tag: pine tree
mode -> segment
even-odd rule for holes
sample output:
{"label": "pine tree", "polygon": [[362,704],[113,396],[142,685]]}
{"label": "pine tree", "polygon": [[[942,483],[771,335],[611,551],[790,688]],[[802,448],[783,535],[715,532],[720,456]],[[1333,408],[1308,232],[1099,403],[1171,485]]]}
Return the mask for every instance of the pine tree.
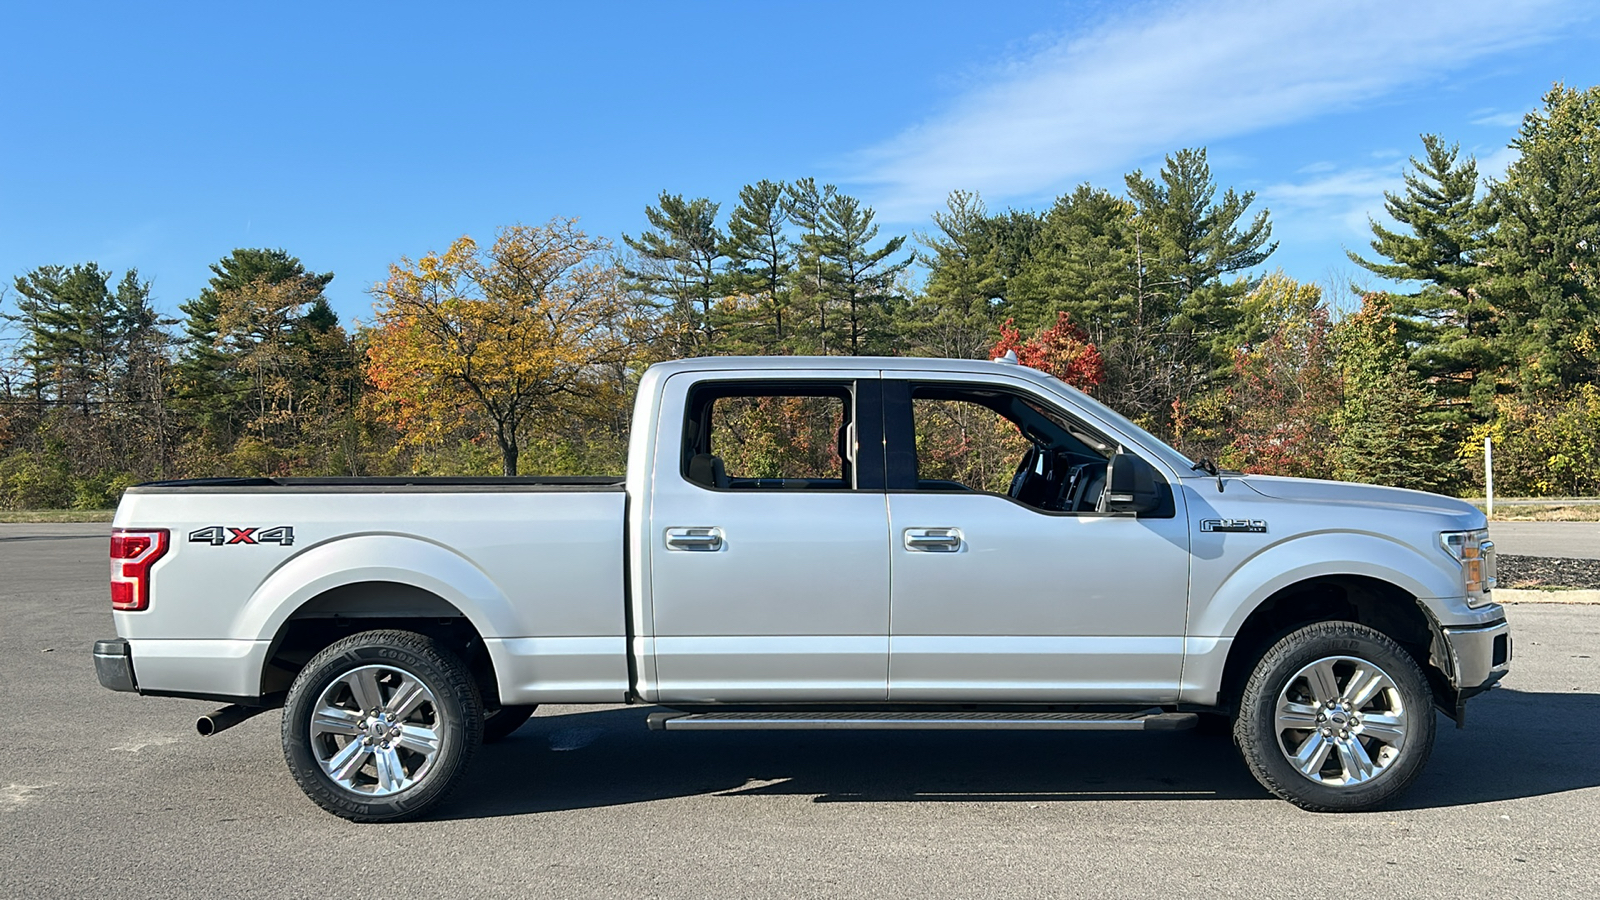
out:
{"label": "pine tree", "polygon": [[[226,294],[261,285],[293,284],[321,302],[327,316],[333,315],[322,293],[334,277],[333,273],[312,273],[299,259],[282,249],[238,248],[211,266],[212,276],[198,295],[178,307],[185,315],[180,357],[175,368],[173,407],[192,428],[190,455],[206,471],[217,456],[228,452],[244,429],[250,386],[230,357],[230,351],[218,343],[227,339],[218,326]],[[330,365],[343,365],[338,360],[328,360]]]}
{"label": "pine tree", "polygon": [[705,198],[690,199],[662,192],[657,206],[646,206],[645,214],[651,228],[636,238],[624,235],[623,242],[637,254],[638,264],[623,270],[630,287],[650,297],[667,316],[670,351],[676,356],[698,356],[718,353],[721,322],[715,308],[725,295],[722,269],[726,241],[715,222],[720,205]]}
{"label": "pine tree", "polygon": [[1348,251],[1349,259],[1379,276],[1396,281],[1421,283],[1417,293],[1393,298],[1402,340],[1413,350],[1413,364],[1424,378],[1434,384],[1446,402],[1464,403],[1479,375],[1493,367],[1494,351],[1487,338],[1493,312],[1475,285],[1483,277],[1477,260],[1484,242],[1484,209],[1477,196],[1477,168],[1474,158],[1461,159],[1458,145],[1446,145],[1438,135],[1423,134],[1424,158],[1411,157],[1403,194],[1385,192],[1386,213],[1411,233],[1392,230],[1377,222],[1369,222],[1374,238],[1369,244],[1379,262]]}
{"label": "pine tree", "polygon": [[1343,388],[1343,402],[1333,416],[1334,448],[1333,453],[1334,477],[1340,480],[1357,481],[1423,490],[1438,490],[1448,483],[1454,470],[1441,425],[1428,416],[1437,399],[1411,368],[1389,298],[1377,294],[1364,297],[1363,308],[1336,325],[1333,337]]}
{"label": "pine tree", "polygon": [[1030,266],[1008,282],[1009,309],[1030,328],[1044,327],[1063,309],[1082,325],[1104,357],[1105,378],[1095,391],[1096,396],[1151,428],[1164,429],[1187,382],[1183,377],[1194,354],[1190,335],[1172,325],[1179,308],[1179,293],[1174,280],[1156,276],[1155,241],[1131,201],[1086,184],[1059,198],[1046,216]]}
{"label": "pine tree", "polygon": [[912,256],[896,261],[888,259],[900,251],[907,238],[895,236],[875,250],[870,247],[879,234],[873,210],[851,196],[835,193],[822,206],[821,237],[822,258],[827,263],[824,290],[837,300],[844,319],[839,325],[841,350],[847,346],[849,355],[862,355],[887,351],[887,306],[893,297],[896,277],[913,263]]}
{"label": "pine tree", "polygon": [[792,336],[800,352],[828,354],[830,295],[827,287],[833,274],[833,262],[827,253],[827,240],[824,208],[838,192],[832,184],[818,187],[814,178],[806,177],[789,184],[786,189],[785,206],[789,219],[801,232],[797,250],[797,260],[791,279],[792,292],[805,317],[803,332]]}
{"label": "pine tree", "polygon": [[158,473],[164,470],[167,426],[162,404],[167,340],[164,325],[150,305],[150,284],[140,281],[136,270],[128,270],[112,289],[111,274],[92,262],[81,266],[43,266],[15,279],[18,315],[12,318],[22,327],[21,355],[29,372],[37,419],[53,440],[61,442],[77,475],[134,471]]}
{"label": "pine tree", "polygon": [[1141,227],[1138,234],[1149,237],[1150,246],[1141,246],[1139,266],[1145,281],[1169,284],[1175,289],[1176,310],[1170,324],[1171,330],[1189,336],[1195,347],[1195,358],[1189,361],[1187,392],[1194,390],[1231,365],[1230,357],[1239,318],[1238,301],[1254,285],[1241,277],[1225,282],[1223,278],[1258,266],[1276,250],[1268,214],[1264,209],[1246,222],[1244,218],[1255,197],[1254,192],[1237,193],[1230,187],[1216,203],[1216,190],[1204,148],[1181,150],[1167,157],[1157,182],[1136,171],[1124,179]]}
{"label": "pine tree", "polygon": [[785,233],[789,218],[785,200],[786,185],[764,179],[741,189],[739,203],[730,216],[723,252],[729,261],[724,280],[728,293],[749,296],[755,299],[756,307],[739,323],[744,329],[758,332],[755,342],[758,349],[768,352],[783,348],[788,337],[785,318],[790,309],[789,278],[795,266],[794,251]]}
{"label": "pine tree", "polygon": [[915,320],[908,324],[922,349],[938,357],[978,358],[993,345],[997,311],[1003,304],[1005,281],[1000,269],[1000,251],[994,226],[978,194],[957,190],[948,195],[946,210],[932,215],[939,234],[918,236],[928,252],[917,254],[930,269],[920,302],[912,308]]}
{"label": "pine tree", "polygon": [[1483,254],[1489,277],[1483,287],[1499,314],[1494,334],[1508,381],[1516,380],[1524,392],[1563,391],[1600,379],[1600,85],[1580,91],[1557,85],[1544,96],[1544,108],[1528,114],[1511,146],[1522,154],[1509,167],[1504,180],[1491,185],[1489,203],[1494,231]]}
{"label": "pine tree", "polygon": [[1369,261],[1351,250],[1346,253],[1353,262],[1380,276],[1395,281],[1417,281],[1448,290],[1465,291],[1475,279],[1471,256],[1480,244],[1476,161],[1471,157],[1459,159],[1459,144],[1448,145],[1436,134],[1422,134],[1425,158],[1410,157],[1410,170],[1404,175],[1405,191],[1403,195],[1385,191],[1385,209],[1390,217],[1410,230],[1410,235],[1394,231],[1369,218],[1369,225],[1374,235],[1369,247],[1388,263]]}
{"label": "pine tree", "polygon": [[1134,210],[1128,201],[1086,184],[1058,198],[1044,218],[1030,264],[1008,282],[1009,311],[1030,329],[1048,326],[1060,309],[1068,310],[1090,333],[1102,347],[1133,320],[1163,321],[1171,313],[1151,308],[1142,317],[1136,306],[1137,283],[1131,219]]}
{"label": "pine tree", "polygon": [[217,319],[221,292],[243,288],[258,280],[273,284],[309,278],[316,292],[320,293],[334,277],[333,273],[314,274],[308,271],[298,258],[281,249],[239,248],[210,266],[213,276],[197,297],[181,304],[179,308],[184,314],[184,363],[179,369],[188,372],[207,367],[206,363],[216,361]]}

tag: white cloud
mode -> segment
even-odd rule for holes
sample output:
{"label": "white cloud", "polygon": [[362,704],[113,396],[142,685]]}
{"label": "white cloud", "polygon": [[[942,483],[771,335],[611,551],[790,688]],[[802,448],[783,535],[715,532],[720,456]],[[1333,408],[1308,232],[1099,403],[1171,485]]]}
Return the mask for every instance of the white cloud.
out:
{"label": "white cloud", "polygon": [[1512,111],[1493,113],[1478,116],[1470,121],[1472,125],[1499,127],[1515,127],[1520,125],[1524,118],[1524,113]]}
{"label": "white cloud", "polygon": [[1511,146],[1501,146],[1485,155],[1477,157],[1478,173],[1481,179],[1502,179],[1511,163],[1517,160],[1521,152]]}
{"label": "white cloud", "polygon": [[[1408,158],[1374,166],[1360,166],[1341,169],[1306,166],[1296,173],[1312,176],[1302,181],[1287,181],[1260,187],[1257,200],[1272,211],[1274,236],[1289,246],[1314,246],[1331,243],[1370,257],[1371,221],[1375,220],[1389,228],[1401,227],[1389,217],[1384,205],[1385,193],[1404,194],[1404,176],[1411,168]],[[1518,157],[1515,149],[1501,146],[1475,158],[1480,179],[1480,197],[1484,195],[1486,180],[1503,178],[1508,166]],[[1463,159],[1471,150],[1463,147]]]}
{"label": "white cloud", "polygon": [[1306,181],[1274,184],[1260,189],[1259,198],[1272,209],[1275,233],[1280,237],[1289,232],[1296,238],[1330,238],[1365,249],[1365,241],[1370,238],[1369,216],[1383,219],[1382,200],[1385,192],[1400,192],[1403,188],[1403,174],[1406,166],[1397,164],[1379,167],[1355,168],[1325,173]]}
{"label": "white cloud", "polygon": [[1164,6],[1142,5],[1017,60],[1003,61],[991,83],[974,88],[942,113],[852,158],[851,184],[861,184],[886,220],[908,220],[937,207],[951,187],[976,188],[992,199],[1036,196],[1159,152],[1296,121],[1383,95],[1404,85],[1430,81],[1491,54],[1543,40],[1573,20],[1591,15],[1578,0],[1427,0],[1423,2],[1269,0],[1205,0]]}

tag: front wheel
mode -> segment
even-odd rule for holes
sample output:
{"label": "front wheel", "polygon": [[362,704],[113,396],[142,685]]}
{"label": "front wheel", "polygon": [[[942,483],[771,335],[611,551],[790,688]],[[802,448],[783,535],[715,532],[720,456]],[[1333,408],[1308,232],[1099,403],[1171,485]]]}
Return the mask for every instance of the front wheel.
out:
{"label": "front wheel", "polygon": [[1234,738],[1252,774],[1272,793],[1310,811],[1360,811],[1377,806],[1403,791],[1419,775],[1430,754],[1436,729],[1429,684],[1415,660],[1391,638],[1369,627],[1349,622],[1325,622],[1299,629],[1284,637],[1262,657],[1244,688],[1234,729]]}
{"label": "front wheel", "polygon": [[476,682],[461,660],[427,636],[407,631],[381,630],[360,633],[337,642],[316,655],[294,680],[286,700],[282,726],[282,743],[291,774],[310,799],[336,815],[358,822],[396,821],[420,816],[441,801],[462,777],[482,737],[483,713]]}

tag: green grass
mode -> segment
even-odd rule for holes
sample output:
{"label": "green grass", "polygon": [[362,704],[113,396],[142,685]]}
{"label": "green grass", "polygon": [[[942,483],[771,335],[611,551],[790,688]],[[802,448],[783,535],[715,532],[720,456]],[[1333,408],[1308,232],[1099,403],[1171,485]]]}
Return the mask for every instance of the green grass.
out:
{"label": "green grass", "polygon": [[110,509],[102,510],[0,510],[0,524],[10,523],[111,523],[115,511]]}

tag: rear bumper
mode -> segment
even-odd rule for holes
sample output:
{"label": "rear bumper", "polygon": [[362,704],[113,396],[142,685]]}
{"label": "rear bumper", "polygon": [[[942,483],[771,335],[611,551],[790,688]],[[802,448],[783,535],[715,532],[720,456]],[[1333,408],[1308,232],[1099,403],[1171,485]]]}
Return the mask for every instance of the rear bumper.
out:
{"label": "rear bumper", "polygon": [[269,642],[244,640],[154,640],[118,638],[96,642],[94,653],[96,672],[102,686],[112,690],[152,695],[210,699],[227,698],[227,702],[247,702],[260,697],[261,674],[266,661]]}
{"label": "rear bumper", "polygon": [[130,645],[125,639],[99,640],[94,644],[93,655],[96,672],[100,684],[107,689],[124,692],[137,692],[138,688],[133,666]]}

